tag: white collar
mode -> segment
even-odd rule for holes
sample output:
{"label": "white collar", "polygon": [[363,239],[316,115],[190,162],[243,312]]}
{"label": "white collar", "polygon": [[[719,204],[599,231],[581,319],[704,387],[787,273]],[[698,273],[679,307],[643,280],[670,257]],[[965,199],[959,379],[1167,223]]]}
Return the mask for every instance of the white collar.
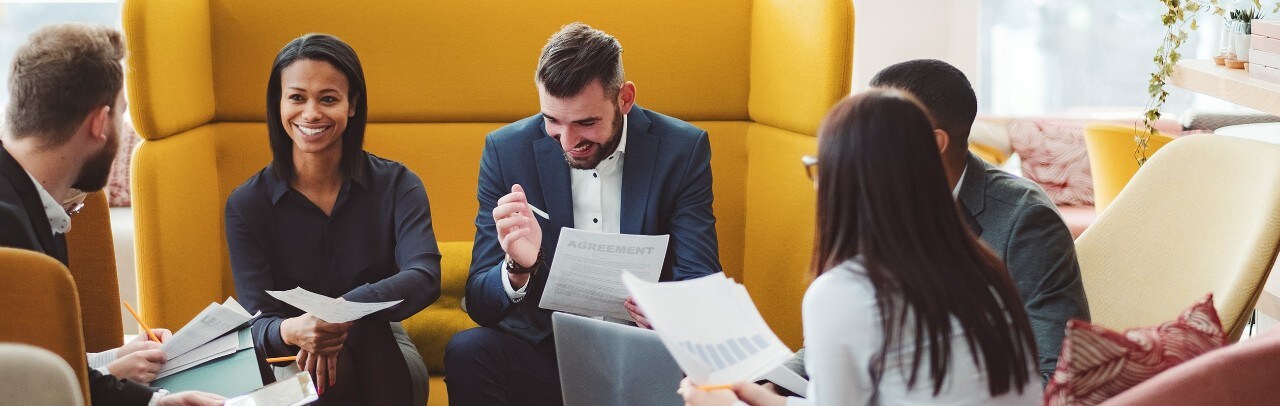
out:
{"label": "white collar", "polygon": [[40,197],[47,218],[54,234],[66,234],[71,228],[70,217],[61,205],[42,185],[37,179],[28,172],[27,174],[31,179]]}
{"label": "white collar", "polygon": [[963,184],[963,181],[967,172],[967,162],[964,169],[963,169],[955,187],[954,187],[952,192],[953,196],[953,199],[957,199]]}

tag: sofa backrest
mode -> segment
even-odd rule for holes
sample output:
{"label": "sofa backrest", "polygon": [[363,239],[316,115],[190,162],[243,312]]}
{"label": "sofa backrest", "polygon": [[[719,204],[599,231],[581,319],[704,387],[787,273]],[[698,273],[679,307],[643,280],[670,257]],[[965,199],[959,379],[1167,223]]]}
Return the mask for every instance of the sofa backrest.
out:
{"label": "sofa backrest", "polygon": [[[622,44],[626,77],[638,85],[637,101],[644,107],[694,123],[711,134],[715,203],[722,261],[728,274],[752,286],[750,273],[759,271],[759,291],[777,286],[768,276],[779,272],[804,273],[812,229],[812,195],[797,162],[800,154],[813,152],[813,135],[827,108],[850,90],[852,44],[852,3],[848,0],[798,1],[771,0],[655,1],[640,3],[603,3],[587,0],[454,2],[432,1],[328,2],[299,7],[295,4],[241,0],[186,2],[138,0],[125,3],[128,87],[134,124],[145,140],[134,157],[134,202],[137,221],[140,301],[145,310],[171,325],[183,323],[210,302],[234,294],[222,226],[223,204],[231,191],[270,160],[265,131],[265,88],[274,54],[288,41],[308,32],[332,33],[351,44],[361,58],[369,88],[369,123],[365,147],[372,153],[404,163],[424,180],[430,200],[434,225],[440,242],[472,240],[476,212],[475,187],[484,135],[502,125],[538,112],[533,73],[540,49],[550,35],[568,22],[581,21],[615,35]],[[794,305],[768,321],[791,319],[791,344],[799,345],[799,296],[792,293]],[[769,197],[788,189],[781,206],[753,208],[752,193]],[[753,220],[778,232],[759,235],[759,249],[751,250]],[[792,286],[807,286],[807,277],[800,277]]]}

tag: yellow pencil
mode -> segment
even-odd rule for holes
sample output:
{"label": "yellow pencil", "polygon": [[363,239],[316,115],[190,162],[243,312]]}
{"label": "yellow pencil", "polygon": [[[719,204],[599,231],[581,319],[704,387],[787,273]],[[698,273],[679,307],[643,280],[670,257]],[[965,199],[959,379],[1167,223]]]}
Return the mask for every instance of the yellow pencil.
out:
{"label": "yellow pencil", "polygon": [[291,362],[296,360],[297,356],[284,356],[286,357],[281,357],[267,358],[266,361],[268,363]]}
{"label": "yellow pencil", "polygon": [[727,390],[731,390],[734,386],[730,384],[726,384],[724,385],[718,385],[700,386],[696,388],[703,391]]}
{"label": "yellow pencil", "polygon": [[143,321],[139,314],[126,302],[122,301],[124,306],[139,323],[142,328],[146,333],[150,339],[158,343],[162,342],[151,330]]}

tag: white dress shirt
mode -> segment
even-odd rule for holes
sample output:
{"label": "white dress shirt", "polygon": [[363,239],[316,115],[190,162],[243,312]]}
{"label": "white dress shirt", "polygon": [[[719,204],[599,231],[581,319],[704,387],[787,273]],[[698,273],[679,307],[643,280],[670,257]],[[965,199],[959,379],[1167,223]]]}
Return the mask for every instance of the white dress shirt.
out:
{"label": "white dress shirt", "polygon": [[41,199],[42,205],[51,227],[54,235],[67,233],[71,229],[70,217],[61,205],[42,185],[35,177],[28,173]]}
{"label": "white dress shirt", "polygon": [[[570,169],[572,204],[574,216],[574,228],[593,232],[620,233],[621,192],[623,165],[627,140],[627,129],[628,117],[624,115],[620,142],[616,151],[604,159],[593,169]],[[508,273],[504,265],[502,278],[504,290],[513,302],[519,302],[526,294],[527,284],[516,291],[510,284]]]}

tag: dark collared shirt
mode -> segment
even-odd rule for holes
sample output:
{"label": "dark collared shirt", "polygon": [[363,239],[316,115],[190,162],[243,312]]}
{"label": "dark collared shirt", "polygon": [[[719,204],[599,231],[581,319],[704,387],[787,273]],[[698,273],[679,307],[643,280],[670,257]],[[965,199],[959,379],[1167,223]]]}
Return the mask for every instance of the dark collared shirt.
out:
{"label": "dark collared shirt", "polygon": [[440,294],[440,255],[434,235],[427,197],[421,179],[401,164],[365,153],[366,165],[360,175],[344,180],[331,214],[327,216],[313,203],[274,174],[271,165],[260,171],[235,190],[228,199],[226,210],[226,227],[229,252],[238,300],[251,312],[261,311],[262,315],[253,321],[255,340],[271,356],[295,355],[299,348],[285,345],[280,335],[280,324],[284,319],[303,315],[301,311],[266,294],[266,290],[287,290],[297,287],[328,296],[359,302],[404,301],[392,307],[366,316],[362,321],[390,322],[402,320],[417,313],[436,300]]}

